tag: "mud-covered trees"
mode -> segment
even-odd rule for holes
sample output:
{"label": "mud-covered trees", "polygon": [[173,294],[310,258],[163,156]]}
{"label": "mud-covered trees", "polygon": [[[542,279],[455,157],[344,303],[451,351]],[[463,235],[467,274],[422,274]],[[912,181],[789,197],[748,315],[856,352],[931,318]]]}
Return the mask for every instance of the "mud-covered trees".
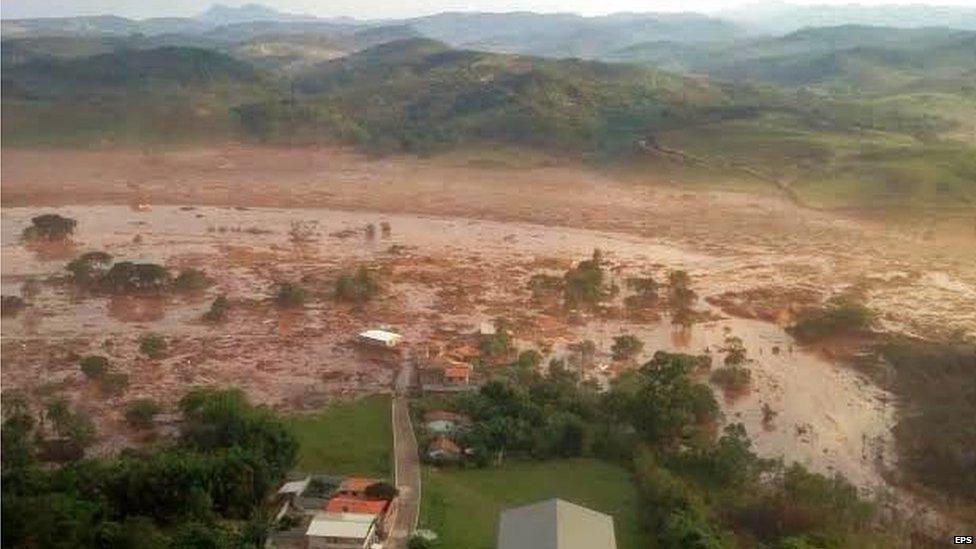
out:
{"label": "mud-covered trees", "polygon": [[132,401],[126,406],[125,415],[126,421],[130,426],[140,429],[145,429],[151,427],[154,419],[161,411],[161,407],[155,400],[148,398],[141,398]]}
{"label": "mud-covered trees", "polygon": [[802,342],[811,342],[833,336],[862,335],[869,332],[874,322],[874,314],[855,294],[842,294],[829,299],[822,307],[805,312],[788,331]]}
{"label": "mud-covered trees", "polygon": [[644,343],[638,338],[631,334],[625,334],[620,336],[615,337],[611,346],[611,352],[614,360],[620,361],[633,359],[644,349]]}
{"label": "mud-covered trees", "polygon": [[171,276],[164,266],[150,263],[136,263],[125,261],[114,264],[102,277],[100,283],[103,289],[114,293],[137,292],[157,292],[166,289],[171,281]]}
{"label": "mud-covered trees", "polygon": [[369,301],[379,294],[380,288],[379,284],[370,272],[365,266],[361,266],[352,274],[345,273],[340,275],[336,281],[335,292],[335,297],[337,301],[360,304],[365,303]]}
{"label": "mud-covered trees", "polygon": [[106,357],[98,355],[90,355],[84,357],[79,361],[79,365],[82,372],[87,379],[97,380],[103,377],[109,371],[109,362]]}
{"label": "mud-covered trees", "polygon": [[671,312],[672,323],[680,326],[687,327],[691,325],[694,321],[694,304],[697,300],[697,295],[691,288],[691,280],[689,275],[684,270],[679,270],[670,272],[668,283],[668,301]]}
{"label": "mud-covered trees", "polygon": [[105,252],[99,251],[92,251],[83,254],[67,264],[66,269],[71,273],[72,279],[76,284],[85,285],[90,285],[100,280],[111,265],[113,259],[111,255]]}
{"label": "mud-covered trees", "polygon": [[291,282],[283,282],[278,285],[276,291],[274,301],[277,306],[285,309],[302,307],[307,299],[307,292],[301,285]]}
{"label": "mud-covered trees", "polygon": [[138,340],[140,352],[148,357],[152,359],[157,359],[161,358],[165,355],[167,347],[167,342],[161,335],[154,333],[144,333]]}
{"label": "mud-covered trees", "polygon": [[22,233],[22,237],[26,240],[61,241],[69,239],[73,234],[77,224],[76,220],[56,214],[42,214],[31,219],[31,225],[25,228]]}
{"label": "mud-covered trees", "polygon": [[173,281],[173,285],[176,290],[185,291],[197,291],[205,288],[211,283],[203,271],[193,268],[187,268],[180,271],[178,275]]}
{"label": "mud-covered trees", "polygon": [[605,275],[602,265],[602,253],[595,249],[591,259],[582,261],[566,272],[564,276],[564,298],[566,306],[572,308],[595,305],[606,297],[606,291],[604,284]]}
{"label": "mud-covered trees", "polygon": [[221,294],[217,296],[211,304],[210,308],[203,314],[203,319],[208,322],[220,322],[224,320],[230,307],[230,303],[226,295]]}

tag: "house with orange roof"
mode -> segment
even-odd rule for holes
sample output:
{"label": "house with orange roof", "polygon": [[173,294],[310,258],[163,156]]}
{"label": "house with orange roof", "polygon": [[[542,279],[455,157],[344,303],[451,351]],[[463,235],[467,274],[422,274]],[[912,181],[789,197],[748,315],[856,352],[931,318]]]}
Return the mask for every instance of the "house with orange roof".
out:
{"label": "house with orange roof", "polygon": [[473,369],[471,365],[463,362],[451,361],[443,370],[443,380],[446,385],[468,385],[470,381],[470,376]]}
{"label": "house with orange roof", "polygon": [[385,500],[370,500],[340,495],[332,498],[325,504],[324,511],[331,513],[345,513],[382,515],[387,509],[389,502]]}

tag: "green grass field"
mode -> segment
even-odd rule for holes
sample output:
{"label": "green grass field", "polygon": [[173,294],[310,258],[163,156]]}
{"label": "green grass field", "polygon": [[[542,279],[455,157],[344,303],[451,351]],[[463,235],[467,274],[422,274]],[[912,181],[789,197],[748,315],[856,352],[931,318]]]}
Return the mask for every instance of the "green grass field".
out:
{"label": "green grass field", "polygon": [[294,415],[287,418],[287,424],[300,443],[300,448],[297,468],[303,471],[333,474],[363,475],[387,478],[391,476],[392,450],[391,406],[389,397],[385,395],[376,395],[354,401],[336,403],[320,411],[309,414]]}
{"label": "green grass field", "polygon": [[614,517],[618,547],[622,549],[635,549],[641,546],[637,522],[638,500],[629,472],[621,467],[595,459],[572,459],[544,462],[510,462],[499,468],[474,470],[439,469],[429,468],[424,469],[421,520],[421,527],[436,531],[446,547],[472,549],[489,549],[494,548],[498,515],[502,509],[557,497],[606,513]]}

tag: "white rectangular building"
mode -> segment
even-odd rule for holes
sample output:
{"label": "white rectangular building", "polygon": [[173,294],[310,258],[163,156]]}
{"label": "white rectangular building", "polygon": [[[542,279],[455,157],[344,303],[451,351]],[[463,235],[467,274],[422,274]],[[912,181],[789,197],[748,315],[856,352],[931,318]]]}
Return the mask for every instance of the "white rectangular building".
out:
{"label": "white rectangular building", "polygon": [[306,532],[306,540],[308,549],[369,549],[376,540],[377,532],[375,515],[352,513],[338,513],[318,512],[313,518]]}
{"label": "white rectangular building", "polygon": [[357,339],[363,343],[372,346],[388,348],[394,348],[401,343],[403,336],[394,332],[380,329],[370,329],[362,332],[358,334]]}

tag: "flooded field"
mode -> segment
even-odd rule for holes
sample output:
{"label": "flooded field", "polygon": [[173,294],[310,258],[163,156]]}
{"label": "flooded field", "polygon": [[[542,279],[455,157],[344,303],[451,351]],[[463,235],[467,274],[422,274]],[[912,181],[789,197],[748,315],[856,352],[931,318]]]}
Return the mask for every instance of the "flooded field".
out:
{"label": "flooded field", "polygon": [[[3,319],[3,388],[22,388],[37,394],[65,393],[99,418],[103,432],[116,433],[106,448],[127,443],[119,403],[146,394],[171,405],[189,385],[216,383],[242,386],[256,399],[286,410],[315,406],[344,393],[387,390],[396,363],[363,353],[350,343],[358,330],[377,325],[391,325],[417,347],[447,331],[469,332],[481,322],[500,315],[512,318],[523,346],[550,350],[555,357],[570,343],[591,339],[597,344],[599,360],[608,362],[612,337],[628,332],[646,341],[645,358],[661,349],[716,354],[727,336],[741,337],[748,350],[754,378],[750,392],[721,400],[727,422],[744,422],[760,454],[798,460],[820,471],[838,470],[863,487],[879,485],[881,467],[891,467],[890,429],[895,408],[889,396],[857,374],[798,348],[777,323],[729,317],[701,302],[717,318],[677,332],[666,318],[643,322],[611,317],[566,319],[534,301],[525,285],[532,274],[570,265],[600,247],[617,277],[652,274],[660,280],[672,269],[688,269],[697,291],[706,298],[729,290],[731,274],[746,267],[741,258],[704,254],[632,235],[576,229],[438,217],[315,209],[285,210],[163,206],[141,211],[122,206],[56,208],[56,212],[79,220],[71,252],[54,254],[23,245],[18,235],[37,209],[4,208],[2,253],[4,294],[18,294],[26,280],[40,281],[40,289],[21,316]],[[102,249],[120,260],[155,261],[175,270],[190,266],[203,269],[216,284],[201,293],[157,296],[91,296],[52,280],[74,254]],[[335,277],[362,264],[375,268],[384,289],[381,299],[360,308],[338,304],[330,297]],[[105,397],[82,376],[71,356],[102,353],[131,378],[125,397]],[[312,297],[303,311],[281,311],[271,303],[274,284],[283,281],[301,281]],[[148,331],[164,335],[172,348],[166,358],[154,361],[137,353],[137,338]],[[234,305],[227,323],[212,326],[200,320],[215,295],[226,294]],[[365,225],[390,223],[390,235],[367,235]],[[312,228],[301,243],[291,237],[295,223]],[[764,404],[775,413],[772,420],[764,419]]]}

